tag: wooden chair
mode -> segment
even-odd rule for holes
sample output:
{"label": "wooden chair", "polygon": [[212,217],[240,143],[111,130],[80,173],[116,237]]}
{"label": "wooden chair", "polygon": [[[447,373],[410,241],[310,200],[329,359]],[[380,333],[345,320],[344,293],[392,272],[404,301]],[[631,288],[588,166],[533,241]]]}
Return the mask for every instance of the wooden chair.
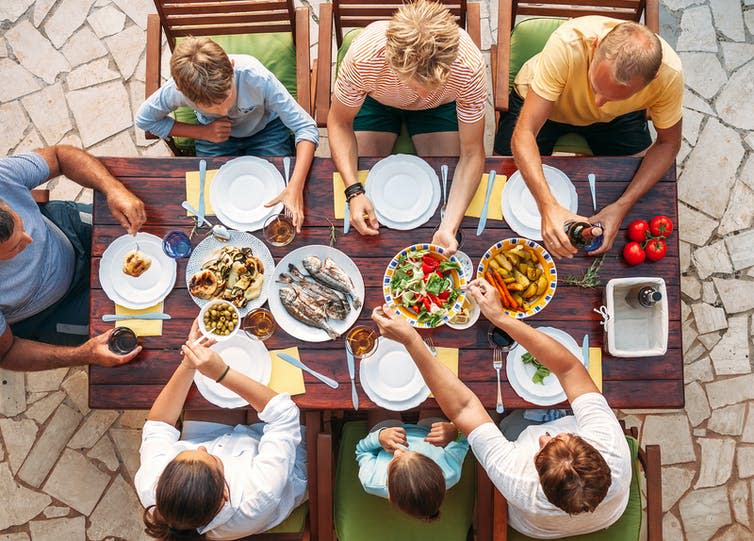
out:
{"label": "wooden chair", "polygon": [[[158,13],[149,15],[147,23],[146,71],[145,98],[160,88],[161,30],[165,32],[168,45],[172,52],[178,39],[187,36],[209,36],[219,44],[230,54],[250,54],[258,59],[277,76],[307,113],[312,114],[312,81],[310,68],[309,8],[305,6],[294,8],[293,0],[222,0],[195,2],[176,0],[153,0]],[[186,154],[186,151],[169,142],[175,154]],[[157,137],[147,132],[146,137],[152,139]]]}
{"label": "wooden chair", "polygon": [[[631,492],[627,509],[619,520],[609,528],[589,534],[562,538],[561,541],[623,541],[639,539],[641,524],[642,508],[639,472],[643,471],[646,484],[647,541],[662,541],[662,506],[661,453],[659,445],[647,445],[645,450],[639,446],[637,428],[626,429],[621,421],[630,448],[634,454]],[[508,526],[507,517],[507,502],[500,492],[493,489],[493,541],[533,541],[532,539],[519,533]]]}
{"label": "wooden chair", "polygon": [[[590,15],[600,15],[620,19],[641,22],[643,16],[645,24],[654,32],[659,32],[659,0],[585,0],[572,4],[567,0],[550,0],[543,3],[521,2],[514,0],[500,0],[498,14],[498,28],[497,43],[490,48],[493,85],[493,97],[497,126],[500,113],[507,111],[510,89],[514,79],[522,65],[532,56],[541,50],[550,34],[567,18]],[[582,154],[592,154],[584,138],[573,134],[566,134],[556,143],[555,151]],[[518,15],[533,17],[513,26]]]}
{"label": "wooden chair", "polygon": [[[347,514],[350,524],[346,529],[362,531],[362,525],[374,534],[373,539],[386,539],[417,538],[415,532],[409,529],[424,528],[434,541],[442,541],[458,529],[458,524],[423,524],[396,511],[386,502],[363,492],[358,480],[358,466],[355,462],[354,451],[356,443],[368,428],[365,420],[345,423],[342,436],[342,447],[339,453],[341,461],[350,459],[354,463],[349,465],[346,481],[355,492],[353,497],[346,498],[351,508]],[[492,499],[493,487],[487,475],[469,451],[465,462],[461,481],[448,492],[440,520],[451,518],[456,507],[449,511],[446,505],[474,506],[472,530],[460,532],[461,540],[474,538],[481,541],[492,539]],[[340,466],[334,460],[332,431],[327,428],[328,422],[317,440],[318,474],[317,497],[319,512],[319,522],[318,537],[319,541],[350,540],[337,538],[335,523],[335,488],[344,486],[344,482],[336,482],[336,468]],[[365,512],[351,512],[357,509],[365,510],[365,506],[376,505],[378,514],[386,508],[390,516],[377,515],[387,523],[386,530],[374,531],[375,517],[364,517]],[[460,495],[470,490],[476,494],[476,502],[459,500]],[[453,490],[464,490],[452,497]],[[354,504],[351,500],[367,500]]]}
{"label": "wooden chair", "polygon": [[[333,27],[337,45],[336,54],[341,55],[337,51],[344,45],[344,29],[362,28],[375,21],[382,20],[389,20],[403,2],[397,0],[390,2],[363,2],[359,0],[332,0],[332,3],[321,3],[319,7],[319,33],[316,75],[315,110],[315,119],[319,127],[326,127],[330,104],[333,78],[332,66],[335,59],[332,48]],[[442,1],[456,17],[460,27],[465,28],[476,45],[480,46],[480,3],[463,0]],[[346,46],[351,43],[346,39]]]}

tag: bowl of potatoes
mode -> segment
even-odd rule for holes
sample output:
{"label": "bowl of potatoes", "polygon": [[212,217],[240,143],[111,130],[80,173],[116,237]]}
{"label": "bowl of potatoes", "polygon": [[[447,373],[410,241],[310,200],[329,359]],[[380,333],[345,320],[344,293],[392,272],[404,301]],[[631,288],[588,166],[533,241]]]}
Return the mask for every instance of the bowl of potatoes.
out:
{"label": "bowl of potatoes", "polygon": [[232,303],[225,301],[214,301],[208,303],[200,309],[199,318],[199,328],[203,335],[219,342],[228,339],[237,333],[240,327],[241,318],[238,310]]}
{"label": "bowl of potatoes", "polygon": [[498,292],[506,314],[521,319],[528,317],[540,312],[553,298],[557,285],[557,271],[551,255],[539,244],[531,240],[523,238],[510,238],[499,241],[489,248],[482,257],[477,268],[477,277],[486,279]]}

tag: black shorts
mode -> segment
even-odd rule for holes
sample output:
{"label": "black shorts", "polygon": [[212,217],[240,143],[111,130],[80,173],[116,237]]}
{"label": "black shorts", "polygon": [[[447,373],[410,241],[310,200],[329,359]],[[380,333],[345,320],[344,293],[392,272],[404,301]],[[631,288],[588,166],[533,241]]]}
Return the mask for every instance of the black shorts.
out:
{"label": "black shorts", "polygon": [[[548,120],[543,125],[536,137],[540,155],[551,155],[556,142],[561,136],[570,133],[576,133],[584,137],[595,156],[625,156],[640,153],[650,146],[651,142],[645,111],[641,110],[619,116],[609,122],[597,123],[585,126],[576,126]],[[514,128],[524,101],[515,91],[511,91],[509,99],[509,110],[501,114],[500,120],[494,143],[495,154],[508,156],[512,154],[510,144]]]}

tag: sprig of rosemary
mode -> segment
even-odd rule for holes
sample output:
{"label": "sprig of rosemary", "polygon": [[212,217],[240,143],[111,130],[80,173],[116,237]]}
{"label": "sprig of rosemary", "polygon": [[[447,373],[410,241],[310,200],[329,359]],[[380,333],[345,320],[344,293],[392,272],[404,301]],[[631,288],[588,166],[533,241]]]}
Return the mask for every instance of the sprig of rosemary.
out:
{"label": "sprig of rosemary", "polygon": [[601,281],[598,273],[602,265],[607,254],[603,253],[599,258],[594,259],[589,267],[581,278],[571,275],[570,275],[564,279],[564,283],[584,288],[593,288],[601,285]]}

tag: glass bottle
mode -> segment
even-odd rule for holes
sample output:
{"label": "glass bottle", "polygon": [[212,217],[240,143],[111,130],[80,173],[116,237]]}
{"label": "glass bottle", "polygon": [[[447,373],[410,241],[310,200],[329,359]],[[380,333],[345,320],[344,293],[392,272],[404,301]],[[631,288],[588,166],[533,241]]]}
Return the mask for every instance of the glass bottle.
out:
{"label": "glass bottle", "polygon": [[662,293],[657,289],[651,286],[640,284],[630,289],[625,298],[627,304],[635,308],[649,308],[653,306],[662,299]]}
{"label": "glass bottle", "polygon": [[603,230],[600,224],[590,224],[586,222],[569,221],[564,224],[564,229],[572,245],[577,248],[582,249],[588,252],[595,250],[602,245],[603,237]]}

